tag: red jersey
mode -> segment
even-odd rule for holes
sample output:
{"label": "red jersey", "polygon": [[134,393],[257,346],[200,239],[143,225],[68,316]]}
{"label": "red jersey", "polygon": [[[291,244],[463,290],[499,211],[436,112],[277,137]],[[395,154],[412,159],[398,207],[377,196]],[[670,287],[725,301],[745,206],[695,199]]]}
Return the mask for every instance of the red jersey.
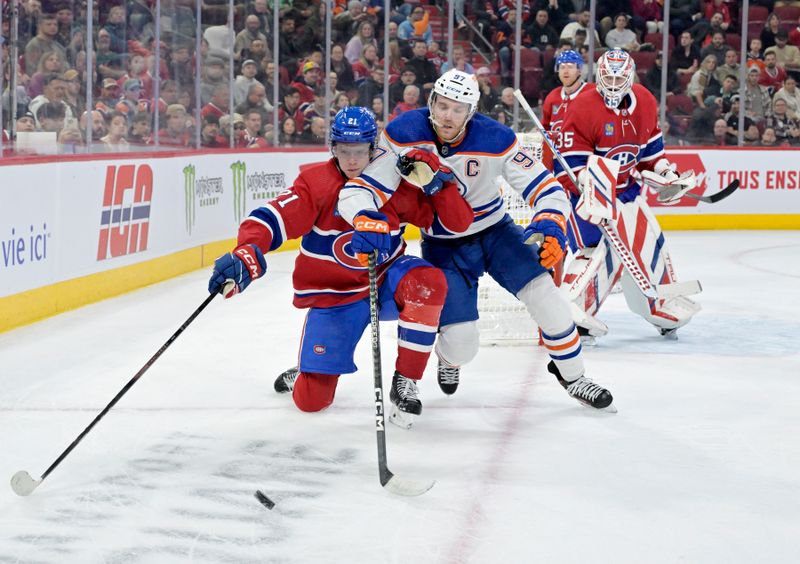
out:
{"label": "red jersey", "polygon": [[[618,192],[626,190],[632,183],[631,173],[635,167],[640,170],[651,170],[657,160],[664,155],[662,134],[658,122],[658,105],[654,96],[641,84],[633,84],[631,91],[615,111],[606,107],[602,97],[595,88],[586,89],[570,103],[569,111],[562,125],[562,154],[575,174],[586,165],[589,155],[594,154],[617,160],[620,164],[617,188]],[[565,189],[577,194],[576,189],[559,163],[555,163],[556,177]]]}
{"label": "red jersey", "polygon": [[[561,149],[561,137],[560,132],[570,103],[581,93],[588,89],[594,88],[594,84],[583,83],[576,91],[571,94],[566,94],[563,86],[557,88],[549,92],[543,103],[542,112],[542,124],[547,131],[551,133],[551,139],[557,148]],[[552,170],[553,164],[553,157],[548,147],[545,145],[543,152],[543,161],[548,169]]]}
{"label": "red jersey", "polygon": [[[299,308],[312,307],[330,307],[352,303],[368,296],[369,284],[368,269],[360,264],[350,245],[354,228],[336,212],[340,190],[347,180],[335,163],[334,158],[326,162],[303,169],[292,187],[250,214],[239,228],[238,244],[255,243],[264,253],[276,249],[286,240],[303,237],[293,273],[294,305]],[[378,267],[379,281],[388,266],[404,252],[406,245],[402,237],[406,225],[410,223],[422,228],[430,228],[436,223],[454,232],[465,232],[473,221],[472,209],[460,195],[455,185],[450,185],[431,197],[427,197],[422,190],[402,181],[393,197],[379,209],[387,216],[392,238],[392,246],[389,259]]]}

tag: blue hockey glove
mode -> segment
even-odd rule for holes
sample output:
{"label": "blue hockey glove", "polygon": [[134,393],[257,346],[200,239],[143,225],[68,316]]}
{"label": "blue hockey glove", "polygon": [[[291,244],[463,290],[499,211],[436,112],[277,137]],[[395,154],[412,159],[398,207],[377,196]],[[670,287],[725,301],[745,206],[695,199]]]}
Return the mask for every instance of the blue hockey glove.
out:
{"label": "blue hockey glove", "polygon": [[391,235],[386,215],[375,210],[363,210],[355,216],[353,224],[355,231],[352,237],[351,246],[362,266],[368,266],[368,255],[377,249],[379,253],[377,263],[380,264],[388,259],[391,248]]}
{"label": "blue hockey glove", "polygon": [[566,220],[562,214],[556,210],[547,209],[536,214],[524,232],[523,239],[527,245],[544,236],[539,249],[540,264],[544,267],[549,269],[555,267],[563,258],[566,251]]}
{"label": "blue hockey glove", "polygon": [[[232,252],[221,256],[215,261],[213,272],[208,284],[209,293],[224,293],[226,299],[244,291],[253,279],[263,276],[267,269],[267,264],[262,252],[256,245],[246,244],[238,247]],[[225,286],[228,281],[234,282],[225,293]]]}

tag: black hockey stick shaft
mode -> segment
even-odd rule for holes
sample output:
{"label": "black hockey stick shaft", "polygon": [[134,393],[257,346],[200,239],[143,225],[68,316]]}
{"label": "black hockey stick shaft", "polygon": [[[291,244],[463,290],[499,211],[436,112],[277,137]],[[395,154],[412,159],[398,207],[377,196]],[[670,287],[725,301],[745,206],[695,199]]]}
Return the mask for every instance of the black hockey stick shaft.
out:
{"label": "black hockey stick shaft", "polygon": [[379,475],[381,485],[385,486],[394,476],[388,468],[385,432],[385,423],[383,393],[381,353],[379,329],[379,306],[377,282],[377,262],[378,250],[368,254],[370,319],[371,331],[371,346],[373,362],[375,414]]}
{"label": "black hockey stick shaft", "polygon": [[127,383],[95,418],[51,465],[41,476],[40,482],[46,478],[71,452],[91,430],[129,390],[138,380],[172,344],[218,294],[214,293],[209,295],[202,303],[164,344]]}
{"label": "black hockey stick shaft", "polygon": [[726,188],[710,196],[701,196],[688,192],[683,195],[706,203],[716,203],[728,197],[734,193],[739,189],[740,182],[738,179],[734,179]]}

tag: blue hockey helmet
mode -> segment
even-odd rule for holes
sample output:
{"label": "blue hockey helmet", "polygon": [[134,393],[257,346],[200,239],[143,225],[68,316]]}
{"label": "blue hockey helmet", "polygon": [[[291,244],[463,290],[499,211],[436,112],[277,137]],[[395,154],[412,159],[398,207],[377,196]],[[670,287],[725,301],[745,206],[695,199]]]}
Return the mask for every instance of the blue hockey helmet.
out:
{"label": "blue hockey helmet", "polygon": [[331,145],[338,143],[365,143],[374,144],[377,134],[377,125],[373,113],[364,107],[354,106],[349,106],[338,111],[332,122],[330,132],[330,137]]}
{"label": "blue hockey helmet", "polygon": [[575,50],[565,50],[560,53],[555,59],[555,70],[558,71],[559,65],[563,63],[572,63],[576,64],[577,68],[581,69],[584,63],[583,57]]}

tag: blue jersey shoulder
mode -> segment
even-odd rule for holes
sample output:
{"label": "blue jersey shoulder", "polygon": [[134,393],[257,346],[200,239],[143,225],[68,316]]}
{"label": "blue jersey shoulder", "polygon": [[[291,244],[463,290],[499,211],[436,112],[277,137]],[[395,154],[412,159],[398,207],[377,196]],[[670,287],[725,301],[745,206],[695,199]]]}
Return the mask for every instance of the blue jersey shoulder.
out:
{"label": "blue jersey shoulder", "polygon": [[393,142],[400,144],[409,144],[426,141],[434,142],[435,136],[429,120],[429,110],[426,108],[408,111],[403,113],[389,123],[386,127],[386,133]]}
{"label": "blue jersey shoulder", "polygon": [[469,123],[466,137],[455,149],[459,152],[478,152],[494,154],[504,154],[516,140],[516,136],[512,129],[482,114],[475,114]]}

